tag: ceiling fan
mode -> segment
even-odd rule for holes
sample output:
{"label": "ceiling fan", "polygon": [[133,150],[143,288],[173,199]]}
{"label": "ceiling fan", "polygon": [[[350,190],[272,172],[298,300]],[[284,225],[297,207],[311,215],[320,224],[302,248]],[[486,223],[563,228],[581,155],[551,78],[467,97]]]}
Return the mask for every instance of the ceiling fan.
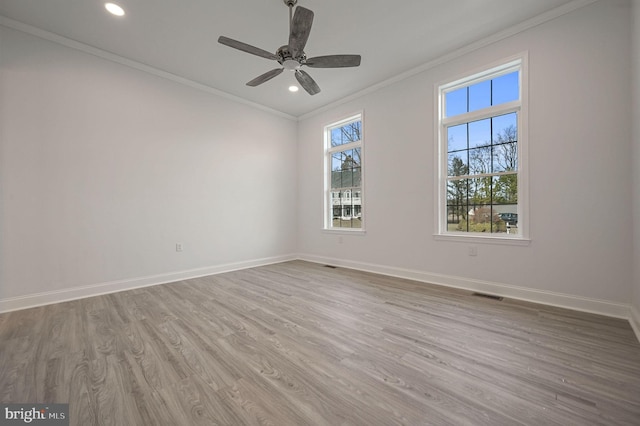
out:
{"label": "ceiling fan", "polygon": [[320,92],[320,88],[310,75],[300,68],[306,66],[314,68],[332,68],[355,67],[359,66],[361,61],[360,55],[331,55],[308,58],[303,50],[306,44],[311,30],[314,14],[311,10],[298,6],[293,14],[293,8],[298,0],[283,0],[289,9],[289,19],[290,31],[288,44],[281,47],[274,54],[267,51],[233,39],[223,36],[219,37],[218,42],[224,45],[258,56],[278,61],[283,66],[269,71],[246,83],[249,86],[254,87],[266,82],[280,74],[286,69],[293,71],[298,82],[311,96]]}

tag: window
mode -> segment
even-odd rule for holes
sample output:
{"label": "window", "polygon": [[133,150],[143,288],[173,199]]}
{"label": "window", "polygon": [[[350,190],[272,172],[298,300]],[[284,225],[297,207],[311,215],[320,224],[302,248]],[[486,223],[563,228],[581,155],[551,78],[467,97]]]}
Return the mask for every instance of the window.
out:
{"label": "window", "polygon": [[523,89],[524,57],[460,80],[442,85],[438,89],[439,109],[439,177],[438,202],[439,234],[451,236],[484,236],[498,238],[522,239],[527,237],[526,226],[528,218],[525,211],[526,200],[523,191],[523,154],[524,150],[523,125]]}
{"label": "window", "polygon": [[363,161],[362,115],[357,115],[325,127],[325,165],[326,169],[325,188],[325,229],[342,230],[363,230],[363,207],[362,173]]}

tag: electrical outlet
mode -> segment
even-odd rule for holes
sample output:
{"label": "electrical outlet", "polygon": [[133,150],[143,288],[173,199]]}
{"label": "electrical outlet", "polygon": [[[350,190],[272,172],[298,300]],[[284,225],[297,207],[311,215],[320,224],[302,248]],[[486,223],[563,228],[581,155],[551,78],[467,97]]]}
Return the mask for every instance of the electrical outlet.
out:
{"label": "electrical outlet", "polygon": [[341,244],[343,243],[343,238],[344,237],[340,236],[338,238],[338,243]]}
{"label": "electrical outlet", "polygon": [[477,247],[475,246],[469,246],[468,249],[468,255],[471,256],[477,256]]}
{"label": "electrical outlet", "polygon": [[181,243],[176,243],[176,252],[182,252],[183,250],[183,244]]}

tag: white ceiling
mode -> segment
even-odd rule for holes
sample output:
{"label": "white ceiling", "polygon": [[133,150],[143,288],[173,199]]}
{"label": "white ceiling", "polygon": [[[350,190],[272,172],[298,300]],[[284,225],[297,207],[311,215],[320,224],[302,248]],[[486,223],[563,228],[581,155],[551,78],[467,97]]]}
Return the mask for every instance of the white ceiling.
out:
{"label": "white ceiling", "polygon": [[362,55],[362,65],[357,68],[333,69],[306,69],[323,90],[312,97],[302,90],[292,94],[286,89],[296,81],[292,73],[286,72],[258,87],[248,87],[244,83],[263,73],[278,66],[276,62],[241,52],[217,43],[218,36],[223,35],[274,52],[288,41],[288,9],[281,0],[115,0],[127,11],[123,18],[112,17],[104,9],[102,0],[0,0],[0,15],[158,69],[293,116],[300,116],[431,61],[450,52],[563,5],[589,3],[583,0],[408,0],[404,2],[391,0],[299,0],[299,4],[315,12],[315,17],[310,37],[305,50],[308,57],[344,53]]}

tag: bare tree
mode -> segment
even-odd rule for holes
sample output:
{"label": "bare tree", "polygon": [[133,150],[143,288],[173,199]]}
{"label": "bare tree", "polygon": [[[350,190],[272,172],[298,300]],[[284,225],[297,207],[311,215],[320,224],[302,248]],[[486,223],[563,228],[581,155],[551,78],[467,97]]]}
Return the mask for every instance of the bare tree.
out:
{"label": "bare tree", "polygon": [[[331,146],[337,146],[342,145],[361,140],[361,121],[357,121],[340,127],[336,129],[332,132],[332,136]],[[346,154],[341,160],[341,165],[333,167],[333,170],[344,170],[351,169],[355,167],[360,167],[361,161],[361,150],[357,148],[355,149],[346,151],[342,151],[342,153],[351,152],[351,154]]]}
{"label": "bare tree", "polygon": [[494,145],[493,159],[494,163],[494,170],[507,171],[513,171],[517,170],[518,155],[517,148],[517,130],[515,126],[510,125],[497,135]]}
{"label": "bare tree", "polygon": [[[503,129],[497,136],[496,141],[494,141],[494,170],[502,172],[513,172],[518,170],[518,145],[517,140],[518,136],[516,127],[511,125]],[[497,202],[502,203],[517,203],[518,199],[517,174],[501,175],[497,180],[494,187],[494,197]]]}

